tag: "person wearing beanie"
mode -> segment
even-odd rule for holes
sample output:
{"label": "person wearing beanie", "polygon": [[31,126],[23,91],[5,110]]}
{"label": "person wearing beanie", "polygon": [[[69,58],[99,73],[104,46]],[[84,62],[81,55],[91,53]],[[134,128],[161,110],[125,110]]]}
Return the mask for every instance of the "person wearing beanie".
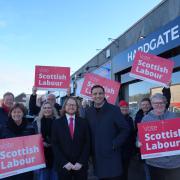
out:
{"label": "person wearing beanie", "polygon": [[134,120],[130,117],[129,112],[129,105],[125,100],[121,100],[119,103],[119,105],[121,112],[123,115],[125,119],[128,124],[130,131],[129,137],[128,138],[124,144],[122,148],[122,159],[124,172],[123,173],[122,180],[128,180],[128,170],[130,162],[132,156],[134,151],[135,151],[135,131],[133,121]]}
{"label": "person wearing beanie", "polygon": [[1,108],[0,106],[0,125],[3,126],[5,125],[8,119],[8,114],[14,103],[14,97],[13,93],[9,92],[7,92],[3,95],[2,106]]}
{"label": "person wearing beanie", "polygon": [[124,116],[129,115],[129,105],[128,104],[125,100],[121,100],[119,103],[119,105],[121,112]]}

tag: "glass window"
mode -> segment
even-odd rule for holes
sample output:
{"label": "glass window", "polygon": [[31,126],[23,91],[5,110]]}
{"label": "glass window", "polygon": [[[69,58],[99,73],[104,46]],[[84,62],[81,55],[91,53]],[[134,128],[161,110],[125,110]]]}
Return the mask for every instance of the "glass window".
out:
{"label": "glass window", "polygon": [[151,96],[150,95],[150,89],[156,85],[149,83],[150,82],[141,81],[142,82],[132,83],[134,84],[129,84],[129,105],[131,116],[134,117],[139,108],[139,103],[143,98]]}
{"label": "glass window", "polygon": [[[139,107],[138,106],[138,105],[142,98],[147,97],[148,97],[152,94],[157,93],[157,92],[162,93],[162,87],[155,84],[149,83],[150,82],[140,81],[142,82],[132,83],[134,84],[129,84],[129,97],[130,111],[133,118]],[[180,113],[180,75],[180,71],[172,74],[172,84],[170,88],[171,88],[171,102],[169,110]]]}

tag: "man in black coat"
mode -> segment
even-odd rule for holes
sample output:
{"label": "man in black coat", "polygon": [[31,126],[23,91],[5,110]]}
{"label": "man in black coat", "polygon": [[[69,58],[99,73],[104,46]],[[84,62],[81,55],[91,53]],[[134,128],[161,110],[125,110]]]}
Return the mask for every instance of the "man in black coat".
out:
{"label": "man in black coat", "polygon": [[120,180],[123,171],[122,168],[121,145],[122,146],[129,134],[129,129],[127,123],[121,113],[118,107],[110,104],[106,101],[105,96],[105,92],[103,87],[99,85],[92,86],[91,92],[93,101],[93,105],[87,109],[86,114],[86,119],[88,119],[90,130],[92,149],[92,154],[93,162],[95,170],[95,175],[101,180],[106,180],[104,179],[113,180]]}

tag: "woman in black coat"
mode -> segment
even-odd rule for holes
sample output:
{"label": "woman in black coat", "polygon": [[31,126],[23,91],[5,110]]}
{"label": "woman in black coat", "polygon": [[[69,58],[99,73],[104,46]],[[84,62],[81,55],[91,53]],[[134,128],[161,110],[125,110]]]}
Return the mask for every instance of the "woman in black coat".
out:
{"label": "woman in black coat", "polygon": [[44,152],[46,164],[46,168],[38,170],[37,173],[37,179],[40,180],[55,180],[57,179],[57,175],[54,169],[54,157],[51,144],[51,137],[52,131],[51,133],[52,127],[52,125],[55,120],[59,118],[59,117],[56,110],[52,105],[51,103],[47,102],[45,102],[41,107],[38,117],[36,117],[34,122],[37,128],[36,127],[36,132],[42,134],[44,148]]}
{"label": "woman in black coat", "polygon": [[[28,123],[28,122],[25,118],[26,113],[26,109],[23,104],[17,103],[11,108],[11,109],[9,113],[9,117],[7,122],[4,128],[1,128],[1,137],[2,139],[9,138],[25,136],[31,135],[35,134],[35,130],[32,124]],[[20,174],[5,178],[3,179],[10,180],[31,180],[33,179],[33,172],[31,171],[32,172],[28,172]]]}

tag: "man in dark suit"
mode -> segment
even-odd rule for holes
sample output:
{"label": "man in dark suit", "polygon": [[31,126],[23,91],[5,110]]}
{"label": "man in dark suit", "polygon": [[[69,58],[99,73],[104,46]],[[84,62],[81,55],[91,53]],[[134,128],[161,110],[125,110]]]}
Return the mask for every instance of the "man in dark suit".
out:
{"label": "man in dark suit", "polygon": [[90,131],[91,138],[93,163],[95,168],[95,175],[101,180],[121,180],[121,176],[123,171],[122,166],[121,147],[128,137],[129,131],[128,125],[121,113],[118,107],[110,104],[106,101],[105,96],[105,92],[103,87],[99,85],[92,86],[91,92],[93,101],[93,105],[86,111],[86,117],[88,120]]}
{"label": "man in dark suit", "polygon": [[60,180],[87,180],[87,173],[88,163],[90,144],[88,126],[88,124],[86,120],[79,117],[78,108],[78,103],[75,97],[67,97],[61,111],[61,118],[55,121],[53,125],[52,134],[52,141],[57,173],[58,171],[58,176]]}

